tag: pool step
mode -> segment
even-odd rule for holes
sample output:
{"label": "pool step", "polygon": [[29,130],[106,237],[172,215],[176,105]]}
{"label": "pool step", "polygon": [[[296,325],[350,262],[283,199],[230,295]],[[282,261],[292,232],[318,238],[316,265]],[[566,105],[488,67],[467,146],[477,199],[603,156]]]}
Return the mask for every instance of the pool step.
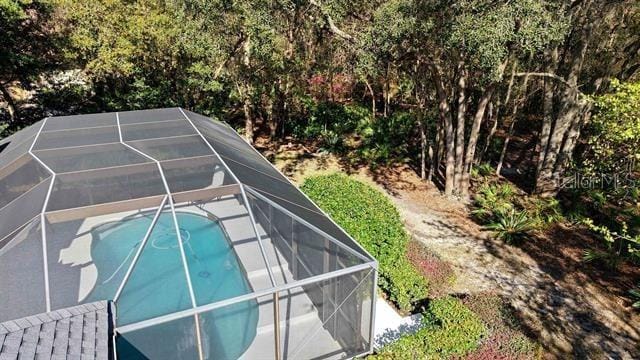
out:
{"label": "pool step", "polygon": [[[276,284],[288,283],[294,280],[291,274],[288,269],[288,265],[286,264],[279,265],[273,266],[272,265],[271,270],[275,278]],[[252,271],[247,274],[248,279],[252,284],[264,278],[268,281],[268,271],[266,267],[262,269]],[[261,287],[253,286],[256,288],[263,288]]]}
{"label": "pool step", "polygon": [[[314,322],[316,326],[320,325],[319,319],[316,312],[313,312],[295,317],[287,319],[280,320],[280,329],[283,333],[289,326],[289,331],[294,330],[300,326],[307,323]],[[273,324],[269,324],[257,328],[257,334],[260,335],[271,333],[275,330]]]}
{"label": "pool step", "polygon": [[[312,314],[317,320],[317,310],[302,288],[280,292],[280,316],[282,319],[289,318],[295,318]],[[258,327],[268,326],[273,328],[273,316],[274,312],[273,305],[272,296],[267,296],[259,299],[259,314]]]}

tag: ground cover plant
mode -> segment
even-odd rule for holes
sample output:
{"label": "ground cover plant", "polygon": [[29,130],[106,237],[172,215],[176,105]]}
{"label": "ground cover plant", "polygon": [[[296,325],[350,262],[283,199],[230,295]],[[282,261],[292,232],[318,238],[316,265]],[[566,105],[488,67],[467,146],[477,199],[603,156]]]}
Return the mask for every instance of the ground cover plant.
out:
{"label": "ground cover plant", "polygon": [[379,268],[380,274],[379,285],[390,300],[397,305],[399,309],[405,312],[411,311],[416,303],[427,296],[428,292],[427,280],[422,276],[407,257],[407,245],[409,241],[409,237],[404,228],[398,212],[394,206],[384,194],[368,185],[342,174],[319,175],[307,178],[300,188],[379,261]]}
{"label": "ground cover plant", "polygon": [[412,264],[416,267],[420,274],[427,279],[429,286],[429,293],[431,297],[438,297],[447,294],[451,285],[455,282],[456,275],[451,265],[432,252],[428,250],[426,246],[417,241],[410,241],[407,250],[407,255]]}
{"label": "ground cover plant", "polygon": [[372,359],[414,359],[445,358],[465,355],[478,347],[482,338],[486,336],[487,330],[481,319],[458,299],[450,296],[432,300],[424,314],[423,327],[413,334],[403,336],[395,342],[382,348],[376,355],[368,357]]}

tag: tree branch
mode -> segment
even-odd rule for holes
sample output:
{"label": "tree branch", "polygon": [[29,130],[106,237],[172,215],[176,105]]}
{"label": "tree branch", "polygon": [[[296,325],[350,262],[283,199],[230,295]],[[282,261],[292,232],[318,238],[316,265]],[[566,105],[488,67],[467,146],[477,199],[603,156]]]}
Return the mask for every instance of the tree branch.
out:
{"label": "tree branch", "polygon": [[322,5],[319,0],[311,0],[310,2],[313,6],[317,7],[324,18],[330,31],[337,36],[352,43],[355,42],[355,38],[349,34],[345,32],[336,26],[330,14],[326,11]]}
{"label": "tree branch", "polygon": [[577,90],[577,86],[573,85],[563,78],[557,75],[552,73],[540,72],[525,72],[523,73],[515,73],[514,76],[521,77],[528,77],[532,76],[535,77],[541,77],[550,78],[558,81],[570,88],[573,88]]}

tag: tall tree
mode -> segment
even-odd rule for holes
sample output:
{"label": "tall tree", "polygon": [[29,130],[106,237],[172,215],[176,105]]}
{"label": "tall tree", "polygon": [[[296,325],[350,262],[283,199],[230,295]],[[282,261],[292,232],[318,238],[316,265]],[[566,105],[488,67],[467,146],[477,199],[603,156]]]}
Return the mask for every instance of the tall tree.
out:
{"label": "tall tree", "polygon": [[567,34],[562,44],[548,53],[546,71],[535,75],[545,78],[545,108],[543,124],[539,139],[539,153],[537,162],[536,185],[535,191],[544,196],[554,196],[559,189],[560,178],[569,164],[582,127],[588,121],[591,109],[591,103],[586,95],[599,93],[614,75],[626,79],[633,75],[640,66],[640,32],[638,32],[640,15],[640,4],[636,1],[625,1],[607,2],[586,0],[568,2],[565,11],[571,22],[572,31]]}

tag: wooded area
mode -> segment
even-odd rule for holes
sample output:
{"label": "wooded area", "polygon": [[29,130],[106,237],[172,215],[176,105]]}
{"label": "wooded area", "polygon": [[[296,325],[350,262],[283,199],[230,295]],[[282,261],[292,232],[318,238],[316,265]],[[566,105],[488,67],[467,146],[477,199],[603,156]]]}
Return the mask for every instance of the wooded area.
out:
{"label": "wooded area", "polygon": [[[242,116],[245,136],[252,140],[260,123],[276,142],[314,121],[313,110],[319,106],[367,106],[371,110],[351,125],[331,113],[322,125],[326,137],[341,136],[359,126],[375,127],[404,113],[410,116],[407,142],[413,151],[407,153],[425,178],[442,177],[445,193],[468,197],[471,167],[482,162],[494,162],[500,170],[518,119],[525,122],[535,140],[530,156],[534,192],[555,196],[563,170],[569,167],[583,127],[592,112],[591,96],[611,90],[611,78],[629,82],[639,69],[639,4],[635,1],[461,1],[453,3],[434,1],[323,2],[314,0],[297,2],[105,1],[90,2],[66,0],[28,1],[2,1],[2,59],[0,81],[10,131],[36,119],[21,111],[21,91],[39,91],[37,108],[46,113],[134,109],[178,105],[215,115],[236,124]],[[77,68],[80,78],[57,82],[53,88],[41,89],[43,74]],[[496,132],[505,132],[504,141],[495,141]]]}

